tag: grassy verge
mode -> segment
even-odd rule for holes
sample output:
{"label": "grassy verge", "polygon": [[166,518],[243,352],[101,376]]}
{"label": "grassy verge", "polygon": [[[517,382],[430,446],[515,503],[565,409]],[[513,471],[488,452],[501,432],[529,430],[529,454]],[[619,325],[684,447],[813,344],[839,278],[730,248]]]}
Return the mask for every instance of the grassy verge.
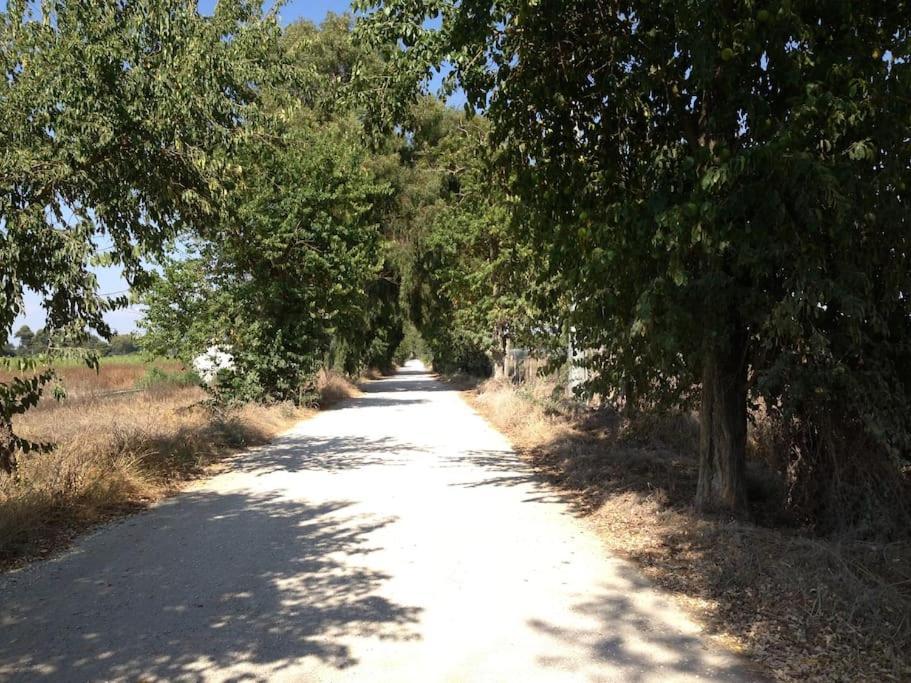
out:
{"label": "grassy verge", "polygon": [[[810,537],[798,529],[776,526],[773,519],[760,526],[695,515],[690,506],[696,485],[698,430],[693,416],[642,417],[632,422],[605,410],[581,410],[552,399],[553,386],[540,379],[520,387],[489,381],[467,395],[473,406],[511,439],[518,451],[555,485],[574,493],[578,512],[592,520],[610,549],[636,562],[645,574],[672,593],[705,624],[710,633],[759,662],[778,680],[872,681],[911,680],[911,543],[880,545]],[[760,471],[752,471],[751,486],[754,497],[761,497],[769,484]]]}
{"label": "grassy verge", "polygon": [[[18,479],[14,480],[0,473],[0,571],[58,552],[80,533],[106,520],[134,511],[180,490],[187,482],[209,474],[219,459],[243,447],[265,443],[295,422],[314,412],[285,404],[266,406],[251,404],[222,414],[211,411],[204,402],[206,392],[196,387],[156,381],[143,391],[94,399],[91,391],[60,403],[46,402],[15,420],[15,428],[23,437],[57,444],[51,453],[20,455]],[[358,390],[343,378],[330,373],[320,376],[321,406],[356,395]]]}

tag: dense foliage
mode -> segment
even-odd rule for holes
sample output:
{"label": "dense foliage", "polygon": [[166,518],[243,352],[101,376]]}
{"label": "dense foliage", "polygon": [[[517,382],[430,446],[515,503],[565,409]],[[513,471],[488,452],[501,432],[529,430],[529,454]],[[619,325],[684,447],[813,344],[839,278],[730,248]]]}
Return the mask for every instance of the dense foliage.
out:
{"label": "dense foliage", "polygon": [[242,177],[232,192],[223,223],[211,231],[211,239],[197,243],[195,255],[171,263],[146,298],[149,307],[144,323],[149,331],[143,346],[153,353],[178,355],[188,361],[211,345],[231,349],[237,365],[231,396],[240,399],[302,399],[335,341],[356,340],[364,334],[369,304],[368,289],[380,271],[379,232],[371,214],[373,199],[385,190],[365,171],[363,153],[345,131],[334,126],[318,125],[299,116],[280,137],[260,141],[241,157]]}
{"label": "dense foliage", "polygon": [[[364,36],[382,43],[400,39],[402,47],[391,61],[388,110],[399,113],[418,82],[447,59],[472,105],[486,112],[508,160],[529,236],[545,251],[572,304],[569,310],[581,345],[594,350],[592,391],[609,392],[632,387],[639,402],[701,406],[702,458],[698,504],[743,512],[746,505],[744,471],[748,406],[756,400],[806,441],[791,440],[792,461],[808,469],[802,496],[823,505],[842,505],[831,486],[878,470],[882,461],[906,457],[911,445],[909,257],[908,165],[909,26],[907,5],[830,2],[643,2],[490,0],[475,2],[389,0],[359,3],[373,12],[362,28]],[[896,494],[896,490],[863,491],[866,499]],[[833,443],[862,432],[846,449]]]}
{"label": "dense foliage", "polygon": [[[132,0],[116,3],[11,0],[0,14],[0,151],[0,329],[6,337],[22,307],[24,288],[38,292],[47,315],[47,332],[52,339],[78,338],[88,329],[110,336],[103,314],[127,301],[100,296],[91,264],[119,264],[132,284],[142,284],[142,255],[159,251],[179,229],[202,228],[209,222],[225,189],[226,162],[244,124],[255,113],[256,85],[268,80],[277,28],[273,20],[262,20],[256,7],[240,0],[222,0],[210,18],[199,15],[196,2],[185,0]],[[14,448],[27,445],[12,435],[10,417],[34,404],[50,372],[42,372],[37,379],[0,384],[0,468],[12,470]]]}
{"label": "dense foliage", "polygon": [[411,132],[400,153],[412,186],[421,192],[408,192],[408,207],[412,215],[401,241],[407,253],[403,275],[404,304],[427,343],[437,368],[444,371],[458,370],[481,375],[503,370],[504,358],[513,343],[528,344],[532,325],[540,319],[533,294],[544,285],[535,277],[542,265],[534,250],[511,230],[510,207],[503,177],[496,165],[487,121],[479,117],[469,118],[426,97],[415,105],[409,115]]}
{"label": "dense foliage", "polygon": [[355,373],[370,364],[388,367],[401,335],[397,286],[389,289],[380,221],[390,188],[375,169],[357,121],[339,95],[356,53],[350,39],[349,19],[330,16],[321,31],[306,21],[291,25],[285,32],[277,50],[287,77],[263,94],[269,105],[235,153],[232,185],[217,223],[201,238],[186,244],[190,252],[169,263],[145,298],[149,308],[143,323],[148,332],[143,347],[153,353],[179,356],[188,362],[211,346],[231,350],[235,371],[222,375],[217,395],[230,400],[311,400],[317,371],[328,364]]}
{"label": "dense foliage", "polygon": [[505,191],[490,158],[489,130],[482,118],[469,119],[428,97],[411,107],[407,127],[377,135],[363,128],[362,80],[378,68],[378,56],[355,48],[348,18],[330,16],[319,29],[306,22],[294,23],[283,32],[281,61],[294,77],[269,92],[271,118],[261,120],[254,142],[239,154],[237,177],[220,226],[193,244],[194,255],[170,263],[148,296],[146,348],[153,353],[178,355],[188,361],[212,345],[231,350],[236,362],[235,372],[221,378],[220,395],[244,399],[305,399],[318,367],[331,366],[354,374],[367,366],[390,367],[408,318],[425,338],[436,367],[484,373],[502,359],[505,346],[530,321],[528,293],[534,289],[531,250],[511,240]]}

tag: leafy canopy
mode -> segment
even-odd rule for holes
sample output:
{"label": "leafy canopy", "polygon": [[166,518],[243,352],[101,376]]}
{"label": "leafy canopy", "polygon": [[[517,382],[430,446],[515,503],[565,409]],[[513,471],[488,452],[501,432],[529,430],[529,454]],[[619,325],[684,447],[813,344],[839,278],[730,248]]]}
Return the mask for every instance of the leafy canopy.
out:
{"label": "leafy canopy", "polygon": [[[185,0],[132,0],[116,3],[11,0],[0,14],[0,122],[0,331],[6,337],[21,309],[26,287],[40,294],[50,337],[77,339],[89,328],[109,337],[103,313],[127,303],[124,297],[109,299],[99,294],[92,264],[119,265],[132,285],[144,284],[143,256],[160,252],[169,239],[182,229],[205,230],[224,194],[225,166],[246,122],[256,116],[260,84],[270,79],[278,26],[262,15],[256,4],[237,0],[221,0],[210,18],[199,15],[196,2]],[[51,376],[45,371],[37,382],[0,384],[0,466],[11,468],[10,416],[37,402],[40,385]]]}
{"label": "leafy canopy", "polygon": [[310,400],[317,369],[335,363],[354,373],[366,362],[389,363],[402,323],[386,304],[396,303],[397,290],[387,293],[383,283],[384,257],[380,218],[390,190],[374,169],[355,114],[338,95],[357,52],[350,39],[350,19],[330,16],[320,30],[306,22],[291,25],[281,37],[278,57],[290,76],[263,93],[267,105],[258,121],[251,123],[233,158],[232,181],[220,215],[202,238],[194,241],[192,257],[172,260],[147,296],[145,348],[154,353],[177,355],[188,361],[213,345],[231,350],[237,371],[222,380],[219,395],[234,400]]}
{"label": "leafy canopy", "polygon": [[[733,403],[746,403],[748,391],[787,421],[833,412],[893,455],[911,448],[909,297],[908,127],[911,80],[908,4],[802,0],[707,2],[640,2],[528,0],[365,0],[356,4],[367,15],[359,28],[364,39],[400,45],[389,59],[383,109],[401,118],[416,89],[442,63],[453,67],[448,85],[464,87],[470,105],[484,111],[506,151],[513,191],[521,198],[516,218],[542,250],[571,303],[566,310],[583,346],[595,350],[593,391],[609,392],[633,384],[642,402],[693,403],[704,372],[720,368]],[[742,458],[744,428],[733,447],[732,457]],[[709,455],[716,432],[708,424]],[[743,423],[746,410],[728,416]]]}

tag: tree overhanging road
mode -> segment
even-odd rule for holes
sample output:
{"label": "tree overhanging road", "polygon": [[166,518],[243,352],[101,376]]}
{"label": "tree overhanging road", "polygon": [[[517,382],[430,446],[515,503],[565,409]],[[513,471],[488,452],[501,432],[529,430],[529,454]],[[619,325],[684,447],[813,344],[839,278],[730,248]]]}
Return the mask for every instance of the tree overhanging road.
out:
{"label": "tree overhanging road", "polygon": [[693,623],[624,562],[606,555],[594,534],[573,515],[567,501],[535,479],[511,451],[506,440],[469,409],[456,393],[413,365],[395,377],[371,383],[364,396],[302,423],[271,445],[239,455],[230,472],[215,477],[145,513],[102,529],[56,560],[40,563],[0,578],[0,680],[139,680],[592,681],[747,680],[754,677],[738,660],[708,642]]}

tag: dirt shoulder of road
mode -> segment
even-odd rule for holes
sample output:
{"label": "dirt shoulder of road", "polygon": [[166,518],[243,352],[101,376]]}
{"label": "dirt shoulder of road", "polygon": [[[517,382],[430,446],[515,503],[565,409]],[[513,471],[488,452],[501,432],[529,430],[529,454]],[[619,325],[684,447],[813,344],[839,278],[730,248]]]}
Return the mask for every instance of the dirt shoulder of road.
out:
{"label": "dirt shoulder of road", "polygon": [[[81,535],[105,523],[143,509],[229,467],[228,456],[249,447],[265,444],[302,420],[316,414],[317,410],[286,404],[264,405],[250,404],[225,411],[211,409],[201,388],[182,386],[160,386],[150,390],[111,397],[98,397],[46,403],[14,420],[17,433],[36,442],[54,443],[52,452],[21,454],[15,479],[0,473],[0,572],[18,568],[36,560],[51,557],[66,549]],[[357,387],[339,374],[320,374],[321,408],[359,394]]]}
{"label": "dirt shoulder of road", "polygon": [[[692,417],[643,418],[634,423],[604,411],[576,410],[553,399],[546,383],[521,387],[490,381],[473,388],[463,383],[463,395],[470,405],[510,439],[517,451],[551,484],[572,495],[577,512],[595,526],[608,549],[635,562],[645,575],[672,594],[718,640],[760,665],[777,681],[911,681],[911,549],[908,544],[872,545],[813,538],[795,529],[756,526],[728,519],[710,518],[696,514],[690,504],[696,487],[696,447],[698,431]],[[762,495],[761,482],[754,482],[753,495]]]}

